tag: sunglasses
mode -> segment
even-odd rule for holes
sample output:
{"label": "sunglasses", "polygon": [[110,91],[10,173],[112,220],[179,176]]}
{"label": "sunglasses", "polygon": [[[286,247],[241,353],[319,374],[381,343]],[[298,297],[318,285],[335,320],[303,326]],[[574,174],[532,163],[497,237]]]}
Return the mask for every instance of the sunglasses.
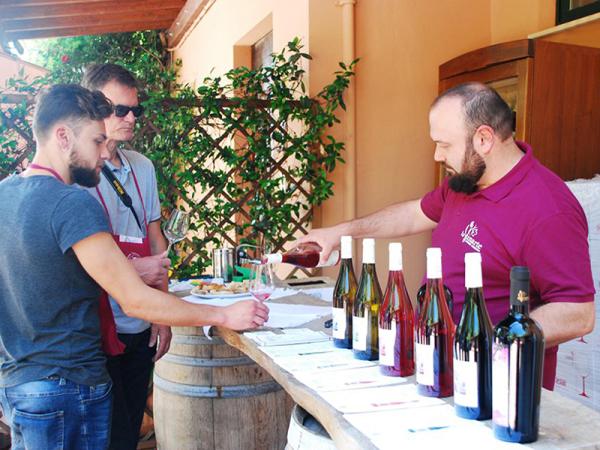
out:
{"label": "sunglasses", "polygon": [[135,118],[139,117],[143,114],[144,108],[140,105],[131,107],[123,105],[114,105],[114,112],[115,116],[122,118],[128,115],[131,110]]}

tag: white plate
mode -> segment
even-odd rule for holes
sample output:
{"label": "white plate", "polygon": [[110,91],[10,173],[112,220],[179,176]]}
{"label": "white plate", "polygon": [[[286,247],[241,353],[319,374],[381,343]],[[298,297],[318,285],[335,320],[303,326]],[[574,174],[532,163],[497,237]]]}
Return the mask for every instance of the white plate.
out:
{"label": "white plate", "polygon": [[253,296],[250,292],[236,293],[214,294],[202,294],[191,292],[191,295],[201,298],[206,299],[232,298],[251,297]]}

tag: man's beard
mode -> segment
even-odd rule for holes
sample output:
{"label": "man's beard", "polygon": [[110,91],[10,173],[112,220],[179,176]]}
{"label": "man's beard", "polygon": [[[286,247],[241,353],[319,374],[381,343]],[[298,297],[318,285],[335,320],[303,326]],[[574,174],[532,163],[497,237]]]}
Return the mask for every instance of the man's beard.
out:
{"label": "man's beard", "polygon": [[75,183],[85,187],[94,187],[98,185],[100,181],[100,177],[95,168],[91,169],[80,165],[80,160],[76,155],[75,150],[71,155],[69,167],[71,180]]}
{"label": "man's beard", "polygon": [[449,178],[449,188],[458,193],[472,194],[477,191],[477,184],[483,175],[486,169],[486,165],[484,159],[475,151],[470,138],[467,142],[465,156],[462,166],[462,170]]}

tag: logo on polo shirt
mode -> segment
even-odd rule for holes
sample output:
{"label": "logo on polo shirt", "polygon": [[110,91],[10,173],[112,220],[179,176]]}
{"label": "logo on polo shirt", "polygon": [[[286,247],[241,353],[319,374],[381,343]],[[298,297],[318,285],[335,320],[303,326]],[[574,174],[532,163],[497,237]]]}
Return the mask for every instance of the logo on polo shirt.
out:
{"label": "logo on polo shirt", "polygon": [[471,221],[466,227],[462,233],[461,231],[462,242],[468,245],[472,248],[478,252],[482,249],[482,244],[473,238],[478,234],[478,228],[475,222]]}

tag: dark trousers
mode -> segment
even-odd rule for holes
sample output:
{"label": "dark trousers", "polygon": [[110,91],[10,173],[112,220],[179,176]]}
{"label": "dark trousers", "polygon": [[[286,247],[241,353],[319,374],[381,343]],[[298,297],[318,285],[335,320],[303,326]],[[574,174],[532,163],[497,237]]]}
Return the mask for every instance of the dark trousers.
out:
{"label": "dark trousers", "polygon": [[107,369],[113,381],[113,406],[110,450],[132,450],[136,449],[147,397],[149,380],[153,366],[152,360],[156,351],[156,347],[148,347],[150,335],[150,329],[138,334],[118,334],[119,339],[126,345],[124,354],[107,358]]}

